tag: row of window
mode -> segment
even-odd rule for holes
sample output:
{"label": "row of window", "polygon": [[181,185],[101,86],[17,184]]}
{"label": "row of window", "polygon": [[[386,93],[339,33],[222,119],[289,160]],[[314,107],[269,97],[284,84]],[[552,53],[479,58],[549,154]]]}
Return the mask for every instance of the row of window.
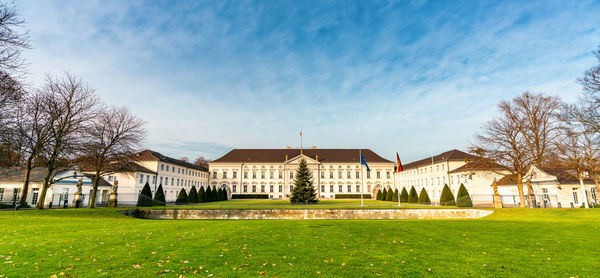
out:
{"label": "row of window", "polygon": [[[169,186],[167,185],[176,186],[185,186],[189,187],[194,186],[198,187],[199,186],[204,186],[208,183],[205,182],[193,180],[178,178],[170,177],[161,177],[163,176],[159,177],[159,185]],[[149,184],[155,185],[156,183],[156,176],[154,176],[139,174],[139,183],[142,184],[148,183]],[[150,177],[152,177],[152,181],[150,183]]]}
{"label": "row of window", "polygon": [[[265,179],[269,178],[271,179],[275,178],[275,171],[260,171],[260,178]],[[349,179],[353,178],[352,171],[346,171],[345,177]],[[229,172],[226,171],[222,172],[222,179],[228,179],[228,173]],[[343,171],[337,171],[338,177],[340,179],[344,178]],[[216,171],[212,172],[212,179],[217,179],[218,172]],[[244,171],[243,179],[247,179],[249,176],[249,171]],[[257,174],[259,174],[257,171],[252,171],[252,178],[255,179],[257,178]],[[232,178],[234,179],[238,178],[237,175],[237,171],[232,171]],[[329,171],[329,178],[334,178],[335,171]],[[354,178],[360,178],[360,171],[355,171]],[[283,178],[283,172],[278,170],[278,178],[281,179]],[[326,171],[321,171],[321,178],[324,179],[326,178]],[[376,171],[376,178],[379,179],[381,178],[381,171]],[[391,172],[386,170],[386,177],[389,179],[391,176]],[[290,171],[289,175],[290,179],[294,177],[294,171]],[[367,172],[366,178],[371,178],[371,173]],[[313,176],[315,175],[315,171],[312,171]]]}
{"label": "row of window", "polygon": [[[407,176],[411,175],[424,174],[428,173],[428,169],[429,169],[429,173],[433,173],[434,171],[434,167],[432,166],[428,166],[430,167],[424,167],[406,171],[401,172],[401,176]],[[444,171],[445,167],[444,168],[444,164],[436,164],[435,167],[436,171]]]}
{"label": "row of window", "polygon": [[[415,184],[418,186],[441,185],[445,184],[446,182],[445,176],[441,177],[433,178],[427,178],[405,181],[400,181],[400,184],[404,186],[409,186],[413,184]],[[465,183],[467,182],[467,176],[461,175],[455,175],[457,176],[450,175],[449,177],[450,181],[450,185],[453,185],[456,180],[456,184]]]}
{"label": "row of window", "polygon": [[[260,193],[283,193],[283,185],[277,185],[279,186],[272,185],[266,186],[268,185],[260,185],[260,188],[256,185],[251,185],[250,190],[251,188],[251,193],[258,193],[257,189],[260,190]],[[321,192],[325,193],[329,192],[332,193],[336,192],[334,185],[329,185],[329,188],[325,185],[321,185]],[[242,193],[248,193],[249,185],[242,185]],[[355,192],[360,194],[361,190],[361,185],[354,185]],[[349,193],[353,192],[353,185],[347,185],[347,192]],[[343,192],[344,185],[338,185],[338,194]],[[237,184],[232,184],[232,192],[237,193]],[[362,192],[370,192],[371,188],[370,184],[365,186],[366,190]],[[294,187],[290,185],[290,192]],[[274,191],[277,189],[279,191]],[[329,191],[326,190],[329,189]]]}
{"label": "row of window", "polygon": [[192,176],[196,177],[207,178],[207,173],[202,172],[200,171],[194,170],[187,168],[171,166],[167,164],[160,164],[160,170],[163,171],[175,173],[180,174]]}

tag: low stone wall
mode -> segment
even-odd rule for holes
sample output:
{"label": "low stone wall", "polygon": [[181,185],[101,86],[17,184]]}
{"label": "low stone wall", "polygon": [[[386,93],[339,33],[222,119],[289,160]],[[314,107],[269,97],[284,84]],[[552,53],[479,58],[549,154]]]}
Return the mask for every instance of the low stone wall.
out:
{"label": "low stone wall", "polygon": [[134,210],[122,211],[127,215],[134,217],[148,219],[163,219],[167,220],[180,219],[200,219],[204,220],[211,219],[471,219],[480,218],[492,214],[494,210],[466,209],[211,209],[173,209],[159,210],[156,209],[152,210]]}

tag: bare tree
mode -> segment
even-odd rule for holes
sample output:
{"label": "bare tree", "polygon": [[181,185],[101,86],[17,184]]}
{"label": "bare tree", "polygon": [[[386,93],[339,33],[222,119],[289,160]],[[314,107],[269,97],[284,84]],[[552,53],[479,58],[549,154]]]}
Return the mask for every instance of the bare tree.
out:
{"label": "bare tree", "polygon": [[24,63],[21,57],[22,50],[30,48],[29,36],[27,31],[21,32],[23,27],[24,21],[18,17],[15,7],[6,3],[0,3],[0,71],[7,73],[14,73],[19,71],[23,67]]}
{"label": "bare tree", "polygon": [[189,158],[185,156],[182,157],[178,159],[185,162],[187,162],[189,163]]}
{"label": "bare tree", "polygon": [[569,111],[570,117],[585,125],[590,129],[593,129],[595,133],[600,133],[600,45],[597,51],[593,52],[598,60],[598,65],[594,66],[585,72],[583,77],[577,80],[583,87],[583,94],[579,100],[578,105],[571,105],[567,107]]}
{"label": "bare tree", "polygon": [[125,107],[109,107],[101,109],[99,113],[87,129],[88,133],[86,142],[83,146],[82,151],[83,156],[82,163],[85,168],[94,171],[93,189],[91,193],[89,207],[94,209],[95,205],[98,184],[102,176],[110,172],[117,170],[122,161],[128,161],[135,153],[139,151],[139,145],[145,137],[144,122],[136,117]]}
{"label": "bare tree", "polygon": [[209,159],[207,159],[202,156],[199,157],[194,160],[194,165],[201,166],[207,168],[208,168],[208,163],[212,161]]}
{"label": "bare tree", "polygon": [[93,89],[72,74],[66,73],[62,79],[47,75],[44,86],[41,91],[44,96],[44,110],[53,121],[50,127],[50,137],[48,141],[42,149],[40,157],[46,168],[46,172],[40,197],[37,207],[41,209],[44,205],[47,190],[52,180],[55,175],[57,164],[62,159],[71,159],[75,157],[83,144],[84,140],[82,133],[86,124],[95,116],[98,100]]}
{"label": "bare tree", "polygon": [[533,162],[533,157],[527,148],[527,144],[524,137],[522,124],[525,124],[516,112],[514,103],[504,101],[499,105],[500,115],[483,125],[483,131],[476,135],[477,143],[471,146],[471,152],[478,155],[477,159],[484,161],[493,161],[497,163],[494,167],[491,171],[509,178],[517,185],[520,202],[520,207],[526,207],[526,202],[523,190],[523,176],[525,175],[527,167]]}

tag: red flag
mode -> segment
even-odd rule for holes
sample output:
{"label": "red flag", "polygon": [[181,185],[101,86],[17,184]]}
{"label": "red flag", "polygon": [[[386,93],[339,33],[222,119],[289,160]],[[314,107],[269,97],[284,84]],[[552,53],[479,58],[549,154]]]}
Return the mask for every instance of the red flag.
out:
{"label": "red flag", "polygon": [[398,173],[403,171],[403,167],[400,160],[398,153],[397,154],[397,168],[396,172]]}

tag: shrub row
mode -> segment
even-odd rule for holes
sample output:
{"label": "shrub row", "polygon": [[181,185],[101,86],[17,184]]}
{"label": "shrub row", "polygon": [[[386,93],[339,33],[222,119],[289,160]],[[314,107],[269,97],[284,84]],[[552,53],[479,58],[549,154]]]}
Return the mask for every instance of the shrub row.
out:
{"label": "shrub row", "polygon": [[[359,199],[361,198],[361,194],[335,194],[335,199]],[[371,199],[371,194],[362,194],[364,199]]]}
{"label": "shrub row", "polygon": [[[205,191],[202,186],[198,192],[194,185],[190,190],[189,194],[182,188],[179,192],[175,203],[178,205],[193,203],[198,203],[227,200],[227,191],[220,189],[212,189],[209,185]],[[141,207],[162,206],[166,205],[165,194],[162,185],[159,186],[153,198],[149,184],[146,183],[138,197],[137,206]]]}

